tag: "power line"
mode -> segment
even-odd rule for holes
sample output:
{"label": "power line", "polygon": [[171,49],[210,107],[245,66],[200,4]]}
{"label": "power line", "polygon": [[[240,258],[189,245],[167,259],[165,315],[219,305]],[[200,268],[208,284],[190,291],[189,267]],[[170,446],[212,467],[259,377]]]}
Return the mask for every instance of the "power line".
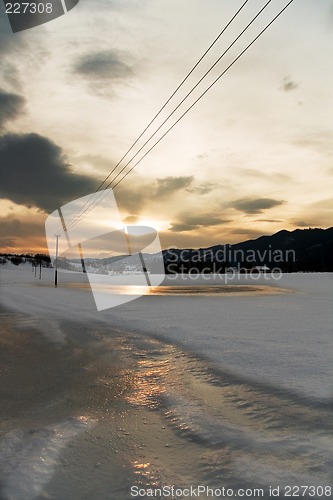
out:
{"label": "power line", "polygon": [[224,33],[238,15],[248,2],[250,0],[245,0],[245,1],[229,21],[223,29],[215,39],[204,53],[195,64],[182,81],[167,100],[149,123],[123,156],[111,171],[101,183],[95,192],[97,192],[105,183],[110,177],[115,170],[120,164],[123,160],[138,142],[158,117],[172,99],[177,93],[184,84],[199,65],[208,53]]}
{"label": "power line", "polygon": [[[268,0],[266,3],[252,19],[241,32],[226,49],[199,80],[191,89],[180,102],[151,135],[139,149],[127,162],[113,178],[107,186],[107,189],[117,179],[126,168],[139,154],[144,148],[165,124],[177,110],[194,91],[233,46],[239,39],[249,28],[253,23],[266,8],[270,4],[272,0]],[[98,191],[94,191],[96,192],[87,200],[83,206],[73,217],[73,218],[78,215],[77,219],[70,222],[68,227],[71,227],[77,223],[85,214],[90,212],[94,207],[98,205],[100,196],[102,196],[101,202],[104,198],[102,192],[84,211],[84,209],[93,197]],[[241,9],[239,9],[232,19],[234,19]],[[241,8],[246,4],[244,3]],[[228,24],[230,25],[231,20]]]}
{"label": "power line", "polygon": [[[174,91],[148,124],[126,152],[105,178],[99,185],[95,191],[91,196],[85,203],[78,212],[73,215],[72,221],[78,215],[82,212],[85,207],[90,201],[95,193],[97,193],[115,171],[122,162],[151,126],[173,98],[192,74],[206,56],[240,13],[249,1],[250,0],[245,0],[238,10],[236,12],[224,27],[222,30],[208,48],[198,60]],[[67,224],[67,229],[68,229],[71,223]],[[136,155],[142,150],[140,149]],[[130,160],[132,161],[135,156]]]}
{"label": "power line", "polygon": [[[294,0],[290,0],[279,12],[240,53],[227,67],[206,89],[169,128],[149,149],[119,180],[112,188],[115,189],[133,170],[162,140],[179,122],[206,94],[247,51],[263,34],[289,6]],[[106,194],[102,192],[100,193],[104,195],[99,201],[98,199],[89,207],[85,210],[77,220],[72,223],[72,225],[76,224],[84,215],[89,213],[105,198]],[[121,173],[128,164],[127,164],[111,182],[105,188],[109,188],[114,181]],[[250,23],[251,25],[254,20],[270,2],[272,0],[269,0],[261,10]],[[162,126],[170,118],[168,117],[159,128],[158,131]],[[188,95],[194,90],[192,89]],[[157,131],[151,136],[153,137]],[[240,34],[236,40],[241,36]],[[182,102],[187,98],[186,96]],[[247,29],[245,28],[242,33]],[[180,103],[177,108],[178,110]],[[172,112],[170,116],[172,116]]]}
{"label": "power line", "polygon": [[188,98],[200,84],[208,75],[221,60],[229,51],[241,37],[249,28],[253,23],[267,7],[273,0],[268,0],[266,3],[254,17],[241,32],[233,41],[222,54],[210,67],[206,72],[192,88],[174,109],[165,119],[162,123],[136,153],[125,165],[116,176],[115,176],[111,182],[115,181],[119,176],[125,169],[136,157],[157,133],[163,126],[174,114],[179,108]]}
{"label": "power line", "polygon": [[[127,176],[162,140],[175,126],[201,99],[220,79],[244,54],[255,42],[275,21],[289,6],[295,0],[290,0],[288,3],[270,22],[247,46],[232,62],[213,82],[194,102],[158,140],[154,144],[131,168],[112,188],[114,190]],[[107,187],[111,186],[109,184]]]}

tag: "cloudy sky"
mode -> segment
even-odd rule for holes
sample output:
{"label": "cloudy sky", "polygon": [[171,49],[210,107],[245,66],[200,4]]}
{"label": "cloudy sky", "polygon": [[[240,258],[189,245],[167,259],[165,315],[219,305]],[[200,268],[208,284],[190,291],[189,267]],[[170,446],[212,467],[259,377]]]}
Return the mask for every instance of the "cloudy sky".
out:
{"label": "cloudy sky", "polygon": [[[46,249],[44,223],[47,215],[62,205],[93,192],[116,164],[243,2],[238,0],[80,0],[78,6],[64,16],[35,28],[12,35],[6,16],[1,9],[0,65],[0,247],[2,251],[37,251]],[[236,242],[285,229],[332,226],[333,136],[333,0],[294,0],[290,7],[131,173],[114,191],[123,220],[128,224],[150,224],[158,228],[163,246],[200,247],[221,243]],[[262,0],[249,0],[243,10],[157,120],[155,128],[162,122],[266,2]],[[263,13],[173,116],[170,126],[230,63],[288,1],[272,0]],[[158,132],[152,144],[162,135],[167,127]]]}

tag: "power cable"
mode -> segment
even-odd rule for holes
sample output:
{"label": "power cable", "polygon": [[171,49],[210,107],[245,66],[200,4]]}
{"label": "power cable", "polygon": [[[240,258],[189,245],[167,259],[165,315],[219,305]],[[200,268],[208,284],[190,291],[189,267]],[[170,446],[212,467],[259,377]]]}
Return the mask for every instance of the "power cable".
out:
{"label": "power cable", "polygon": [[[173,98],[192,74],[209,52],[221,37],[243,9],[250,0],[245,0],[240,7],[228,22],[222,30],[208,48],[198,60],[174,91],[148,124],[142,132],[110,172],[105,178],[99,185],[91,196],[80,209],[79,211],[72,216],[72,221],[65,227],[69,228],[71,223],[84,209],[86,205],[90,202],[95,193],[97,193],[115,171],[122,162],[151,126]],[[142,150],[140,149],[137,154]],[[153,136],[148,139],[150,140]],[[134,156],[131,160],[133,160]]]}
{"label": "power cable", "polygon": [[[114,190],[141,161],[154,149],[157,145],[175,126],[201,99],[220,79],[244,54],[255,42],[274,22],[289,6],[295,0],[290,0],[288,3],[270,22],[247,46],[232,62],[213,82],[194,102],[174,123],[154,144],[131,168],[112,188]],[[111,185],[109,184],[107,188]]]}
{"label": "power cable", "polygon": [[[256,41],[275,21],[289,6],[294,0],[290,0],[286,5],[260,32],[241,52],[228,66],[207,88],[187,109],[173,124],[149,149],[119,180],[112,188],[115,189],[133,170],[162,140],[179,122],[204,96],[247,51]],[[76,224],[83,216],[92,210],[105,198],[106,194],[104,192],[104,196],[99,201],[98,199],[82,213],[80,217],[72,223],[72,225]],[[152,138],[157,132],[187,98],[209,72],[212,68],[212,67],[188,94],[151,137]],[[138,152],[112,180],[106,187],[107,190],[111,185],[140,151],[142,150],[143,146]],[[243,31],[241,34],[248,28],[263,10],[272,1],[269,0],[261,10]],[[241,35],[240,34],[232,44],[233,45],[238,40]],[[214,67],[218,61],[212,66]],[[150,138],[145,144],[150,141]]]}

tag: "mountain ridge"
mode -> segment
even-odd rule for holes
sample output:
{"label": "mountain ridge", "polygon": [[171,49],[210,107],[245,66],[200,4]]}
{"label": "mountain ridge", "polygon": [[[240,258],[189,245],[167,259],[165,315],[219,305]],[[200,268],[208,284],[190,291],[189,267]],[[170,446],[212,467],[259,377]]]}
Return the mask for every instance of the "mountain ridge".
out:
{"label": "mountain ridge", "polygon": [[238,267],[249,269],[258,266],[277,267],[286,272],[311,271],[333,271],[333,227],[325,229],[317,228],[296,229],[292,231],[283,229],[272,235],[266,235],[234,244],[222,244],[196,249],[170,249],[162,251],[167,269],[171,261],[175,270],[175,263],[180,266],[190,261],[191,267],[201,269],[205,268],[200,264],[206,264],[217,272],[223,272],[229,267]]}

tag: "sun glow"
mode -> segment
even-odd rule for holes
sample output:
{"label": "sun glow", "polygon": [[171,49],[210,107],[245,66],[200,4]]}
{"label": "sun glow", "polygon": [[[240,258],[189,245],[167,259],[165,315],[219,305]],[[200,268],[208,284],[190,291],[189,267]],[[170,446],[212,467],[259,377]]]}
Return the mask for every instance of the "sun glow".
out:
{"label": "sun glow", "polygon": [[156,230],[157,232],[166,230],[169,226],[170,228],[170,223],[164,220],[141,218],[143,219],[139,219],[132,225],[139,226],[143,226],[152,228]]}
{"label": "sun glow", "polygon": [[170,227],[170,223],[168,221],[155,219],[141,218],[133,222],[113,224],[110,224],[110,221],[104,220],[99,223],[100,226],[108,227],[112,226],[113,230],[120,231],[128,233],[128,228],[132,226],[140,227],[146,227],[155,229],[157,232],[166,230]]}

